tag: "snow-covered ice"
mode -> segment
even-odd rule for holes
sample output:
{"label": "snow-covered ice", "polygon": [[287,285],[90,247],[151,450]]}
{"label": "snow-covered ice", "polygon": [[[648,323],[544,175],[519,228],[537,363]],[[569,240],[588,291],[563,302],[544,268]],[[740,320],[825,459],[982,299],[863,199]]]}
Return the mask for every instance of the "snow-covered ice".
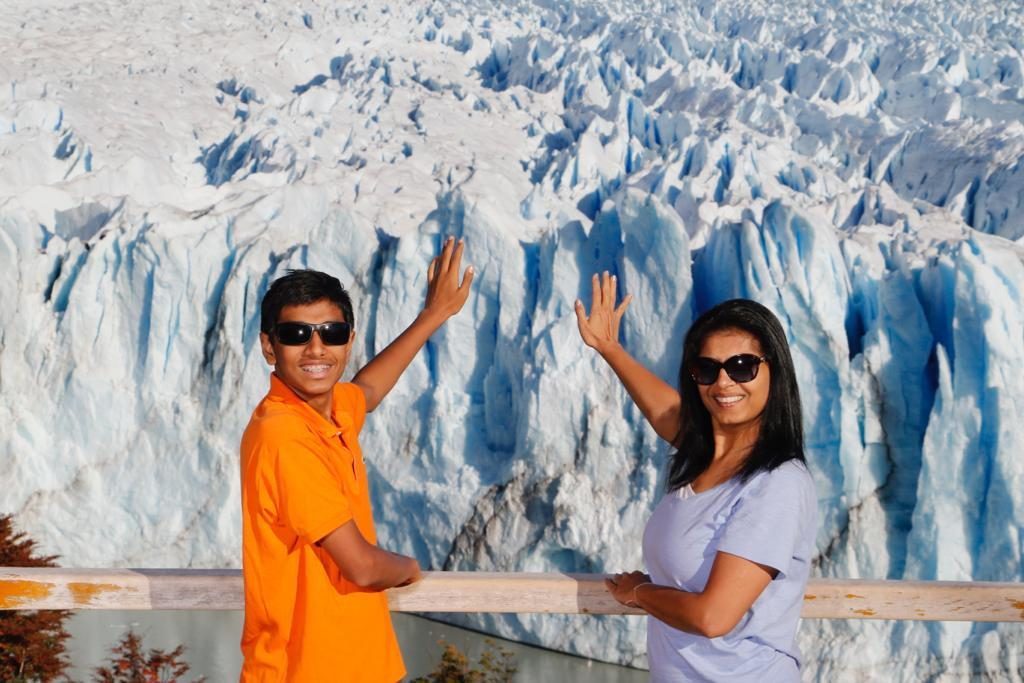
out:
{"label": "snow-covered ice", "polygon": [[[337,273],[355,297],[358,365],[411,321],[421,305],[427,264],[446,233],[464,237],[477,277],[468,307],[433,339],[364,430],[382,542],[436,569],[611,572],[639,566],[641,526],[662,489],[666,452],[606,367],[578,340],[572,306],[595,270],[611,270],[635,300],[624,323],[624,342],[643,361],[674,382],[683,332],[698,313],[727,296],[752,296],[778,312],[792,341],[805,404],[808,453],[818,483],[822,518],[817,575],[903,579],[1024,581],[1024,306],[1024,13],[1019,4],[989,1],[568,1],[170,2],[8,0],[0,17],[0,442],[3,478],[0,505],[68,566],[239,566],[238,440],[252,408],[267,388],[267,370],[257,348],[258,301],[271,280],[293,266]],[[902,680],[1022,677],[1024,636],[1016,625],[807,621],[800,632],[808,680]],[[457,620],[504,635],[611,661],[644,664],[642,621],[619,618],[472,615]]]}

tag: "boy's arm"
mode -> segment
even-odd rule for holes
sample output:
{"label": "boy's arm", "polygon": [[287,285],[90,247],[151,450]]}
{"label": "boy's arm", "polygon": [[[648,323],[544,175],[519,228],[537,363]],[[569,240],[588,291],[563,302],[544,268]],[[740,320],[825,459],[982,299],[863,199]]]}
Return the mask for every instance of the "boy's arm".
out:
{"label": "boy's arm", "polygon": [[416,559],[384,550],[366,541],[356,526],[355,521],[350,520],[323,538],[319,543],[328,553],[338,567],[342,575],[349,581],[363,588],[374,590],[381,590],[414,582],[420,578],[420,569]]}
{"label": "boy's arm", "polygon": [[433,259],[428,270],[428,291],[424,309],[407,329],[360,370],[353,379],[353,383],[359,386],[365,394],[367,412],[372,412],[392,388],[412,360],[433,333],[452,316],[461,310],[468,297],[470,285],[474,274],[472,267],[467,268],[461,286],[459,282],[459,273],[464,244],[461,239],[456,243],[450,236],[446,241],[441,255]]}

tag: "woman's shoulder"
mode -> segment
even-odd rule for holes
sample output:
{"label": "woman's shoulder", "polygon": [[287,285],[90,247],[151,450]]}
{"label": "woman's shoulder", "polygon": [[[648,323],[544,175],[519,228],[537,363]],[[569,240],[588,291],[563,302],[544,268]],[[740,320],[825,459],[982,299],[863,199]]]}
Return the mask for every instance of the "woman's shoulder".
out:
{"label": "woman's shoulder", "polygon": [[813,484],[813,478],[805,461],[794,458],[783,463],[766,474],[777,479],[783,479],[790,481]]}
{"label": "woman's shoulder", "polygon": [[751,477],[745,488],[752,493],[763,493],[769,490],[775,495],[813,495],[816,499],[814,480],[806,463],[798,459],[791,459],[770,470],[762,470]]}
{"label": "woman's shoulder", "polygon": [[737,495],[735,511],[742,512],[742,517],[763,520],[774,520],[780,529],[788,525],[800,530],[801,536],[812,544],[818,523],[818,499],[813,477],[806,464],[799,460],[790,460],[771,470],[762,470],[749,479]]}

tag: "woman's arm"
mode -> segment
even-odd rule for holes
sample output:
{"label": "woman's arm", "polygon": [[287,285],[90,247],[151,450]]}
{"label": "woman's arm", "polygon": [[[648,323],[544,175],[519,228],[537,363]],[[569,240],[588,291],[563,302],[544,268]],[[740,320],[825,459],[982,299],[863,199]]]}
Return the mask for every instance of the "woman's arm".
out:
{"label": "woman's arm", "polygon": [[639,409],[660,437],[671,443],[676,438],[680,423],[679,413],[681,400],[676,390],[633,358],[619,343],[619,330],[621,318],[632,299],[632,295],[626,296],[619,306],[615,308],[616,278],[605,272],[600,279],[596,273],[592,279],[592,304],[589,317],[581,300],[574,302],[580,334],[585,344],[595,349],[614,371]]}
{"label": "woman's arm", "polygon": [[724,552],[717,552],[705,589],[699,593],[691,593],[671,587],[653,584],[647,575],[640,572],[620,574],[606,580],[606,585],[614,598],[626,606],[639,607],[652,616],[676,629],[712,638],[723,636],[734,628],[777,574],[776,569]]}

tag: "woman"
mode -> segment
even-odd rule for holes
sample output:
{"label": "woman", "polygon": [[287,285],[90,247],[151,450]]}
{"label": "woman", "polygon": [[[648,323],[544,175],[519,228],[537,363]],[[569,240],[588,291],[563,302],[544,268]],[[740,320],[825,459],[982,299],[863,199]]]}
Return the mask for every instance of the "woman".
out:
{"label": "woman", "polygon": [[615,307],[616,279],[607,275],[593,277],[593,301],[589,317],[580,301],[575,302],[581,336],[612,368],[655,431],[678,449],[671,459],[666,493],[649,519],[643,538],[643,558],[649,573],[634,572],[616,575],[605,582],[615,600],[648,612],[648,655],[652,681],[798,681],[800,664],[795,635],[817,531],[816,493],[804,459],[799,393],[787,341],[779,321],[767,308],[753,301],[737,299],[721,303],[698,318],[685,337],[678,392],[633,359],[618,342],[619,324],[631,297]]}

